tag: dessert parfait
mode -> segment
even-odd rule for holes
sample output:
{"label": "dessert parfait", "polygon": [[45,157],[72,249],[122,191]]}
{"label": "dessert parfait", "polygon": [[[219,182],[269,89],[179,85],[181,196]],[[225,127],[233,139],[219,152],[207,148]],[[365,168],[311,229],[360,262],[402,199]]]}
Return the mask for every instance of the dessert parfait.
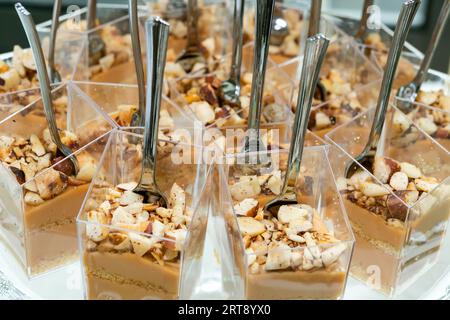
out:
{"label": "dessert parfait", "polygon": [[252,176],[238,176],[230,170],[229,177],[229,188],[244,245],[247,264],[246,281],[246,299],[337,299],[343,296],[353,244],[353,237],[344,212],[326,157],[325,147],[311,147],[305,149],[300,175],[290,181],[288,187],[295,191],[297,204],[286,204],[269,211],[264,211],[264,205],[280,193],[287,155],[287,151],[271,152],[271,164],[279,164],[279,168],[268,173],[259,172]]}
{"label": "dessert parfait", "polygon": [[[89,183],[97,167],[97,160],[105,145],[105,139],[115,126],[98,111],[90,99],[75,88],[73,84],[68,84],[58,90],[72,97],[72,103],[68,105],[68,113],[56,113],[61,140],[73,152],[70,158],[57,153],[57,149],[50,136],[45,117],[36,115],[44,113],[41,101],[39,100],[23,108],[0,122],[0,167],[2,179],[0,186],[1,191],[0,204],[4,210],[0,222],[0,227],[5,240],[24,266],[28,275],[32,277],[73,261],[77,258],[75,217],[87,191]],[[71,157],[77,158],[78,170],[74,171],[71,161]],[[92,124],[102,124],[104,130],[100,132]]]}
{"label": "dessert parfait", "polygon": [[[140,160],[143,154],[132,150],[142,143],[142,136],[126,131],[119,131],[112,135],[101,162],[100,168],[78,217],[79,242],[82,253],[83,272],[85,288],[85,298],[90,299],[176,299],[179,295],[179,288],[182,271],[181,261],[185,240],[189,233],[189,225],[193,217],[192,206],[195,202],[195,193],[202,179],[196,179],[197,164],[174,164],[170,154],[161,154],[158,150],[157,181],[162,191],[167,195],[168,205],[164,207],[161,203],[144,200],[143,196],[133,191],[140,176]],[[131,135],[140,141],[135,146],[131,141]]]}
{"label": "dessert parfait", "polygon": [[370,121],[373,117],[373,108],[348,123],[328,133],[326,139],[332,143],[330,158],[344,202],[356,239],[355,253],[352,262],[351,271],[354,276],[375,289],[387,295],[395,295],[402,292],[419,277],[425,275],[427,271],[436,261],[445,232],[450,211],[449,164],[449,154],[444,150],[405,117],[401,123],[408,123],[408,133],[400,137],[396,133],[398,129],[398,123],[395,119],[402,113],[393,107],[387,115],[383,150],[375,159],[371,166],[366,168],[359,165],[358,170],[351,176],[345,177],[344,172],[346,164],[362,151],[369,134]]}

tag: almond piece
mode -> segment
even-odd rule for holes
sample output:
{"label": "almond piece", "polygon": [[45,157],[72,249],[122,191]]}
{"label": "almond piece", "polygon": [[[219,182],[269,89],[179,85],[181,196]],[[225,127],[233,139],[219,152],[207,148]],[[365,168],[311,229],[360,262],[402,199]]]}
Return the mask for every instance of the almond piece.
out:
{"label": "almond piece", "polygon": [[143,202],[143,196],[128,190],[124,192],[120,198],[119,203],[124,206],[129,205],[133,203],[139,202]]}
{"label": "almond piece", "polygon": [[390,191],[386,188],[385,187],[378,184],[369,182],[364,182],[366,183],[361,184],[361,192],[365,195],[369,197],[377,197],[386,195],[390,194]]}
{"label": "almond piece", "polygon": [[433,118],[423,117],[417,120],[417,124],[423,131],[429,135],[433,135],[438,129],[437,125],[435,124]]}
{"label": "almond piece", "polygon": [[171,218],[172,214],[173,214],[173,210],[171,209],[164,208],[162,207],[158,207],[155,211],[157,215],[161,216],[163,218]]}
{"label": "almond piece", "polygon": [[36,135],[32,134],[30,137],[30,142],[32,146],[32,150],[36,155],[40,157],[46,154],[46,151],[40,140]]}
{"label": "almond piece", "polygon": [[68,179],[66,175],[60,172],[53,169],[54,168],[49,168],[35,177],[36,185],[40,196],[45,200],[50,199],[64,192],[67,186]]}
{"label": "almond piece", "polygon": [[258,209],[258,201],[254,199],[250,198],[247,198],[238,203],[239,204],[234,205],[235,214],[238,215],[242,216],[255,217],[256,214]]}
{"label": "almond piece", "polygon": [[369,180],[371,177],[369,173],[361,169],[359,169],[354,173],[350,179],[350,183],[354,186],[359,188],[360,185],[365,182]]}
{"label": "almond piece", "polygon": [[414,182],[416,186],[417,190],[422,191],[429,193],[430,192],[439,185],[438,181],[434,178],[421,178],[419,179],[415,179]]}
{"label": "almond piece", "polygon": [[187,231],[183,229],[176,229],[178,230],[167,231],[165,234],[165,238],[166,238],[172,241],[165,240],[164,243],[163,241],[165,247],[169,249],[174,250],[181,251],[183,247],[187,233]]}
{"label": "almond piece", "polygon": [[300,220],[304,219],[308,216],[308,212],[304,209],[300,208],[298,205],[284,205],[279,208],[279,210],[277,215],[279,222],[287,224],[294,220]]}
{"label": "almond piece", "polygon": [[265,232],[266,230],[264,224],[250,217],[238,217],[238,224],[242,235],[244,236],[249,235],[247,236],[253,237],[261,234]]}
{"label": "almond piece", "polygon": [[44,201],[37,193],[31,192],[26,192],[25,197],[24,195],[24,200],[26,204],[34,206],[37,206],[43,203],[44,203]]}
{"label": "almond piece", "polygon": [[411,164],[406,162],[402,162],[400,165],[401,167],[401,171],[405,173],[408,177],[408,178],[415,179],[420,178],[422,175],[421,170],[417,167]]}
{"label": "almond piece", "polygon": [[379,179],[382,183],[388,183],[392,175],[396,172],[400,171],[400,165],[395,160],[385,157],[380,157],[376,156],[374,161],[373,168],[373,173],[375,177]]}
{"label": "almond piece", "polygon": [[186,205],[186,195],[184,190],[179,186],[175,183],[174,183],[171,189],[169,197],[169,207],[173,209],[172,215],[176,216],[180,216],[183,215]]}
{"label": "almond piece", "polygon": [[278,170],[270,177],[267,183],[267,186],[272,193],[276,195],[278,195],[281,191],[282,183],[281,176],[281,172]]}
{"label": "almond piece", "polygon": [[87,218],[88,222],[92,222],[86,225],[86,234],[92,241],[99,242],[105,239],[108,235],[108,228],[104,226],[96,225],[99,224],[107,224],[108,220],[107,221],[107,217],[104,213],[97,211],[89,211],[87,214]]}
{"label": "almond piece", "polygon": [[122,252],[130,251],[132,247],[132,246],[131,242],[129,238],[126,234],[116,232],[114,233],[110,233],[108,237],[110,242],[113,244],[113,249]]}
{"label": "almond piece", "polygon": [[402,113],[398,111],[397,110],[394,114],[393,119],[393,123],[394,127],[398,133],[402,133],[406,131],[410,128],[411,125],[407,117]]}
{"label": "almond piece", "polygon": [[347,247],[345,244],[341,243],[324,250],[321,254],[321,258],[324,265],[327,266],[331,265],[333,263],[338,260],[338,259],[346,249]]}
{"label": "almond piece", "polygon": [[313,229],[313,225],[312,222],[304,219],[294,219],[296,220],[291,220],[289,223],[289,229],[293,230],[296,233],[298,233],[310,231]]}
{"label": "almond piece", "polygon": [[129,236],[130,240],[135,254],[141,257],[150,250],[157,241],[152,237],[146,237],[130,231]]}
{"label": "almond piece", "polygon": [[157,220],[155,220],[152,224],[152,233],[153,235],[161,238],[165,236],[164,235],[165,225],[159,221]]}
{"label": "almond piece", "polygon": [[230,187],[230,192],[233,199],[237,201],[241,201],[247,198],[254,198],[260,194],[261,190],[258,180],[255,176],[250,179],[246,180],[242,180],[234,184]]}
{"label": "almond piece", "polygon": [[117,185],[117,188],[125,191],[130,191],[134,190],[137,185],[137,183],[135,182],[127,182],[129,183],[124,183]]}
{"label": "almond piece", "polygon": [[215,118],[215,114],[214,109],[208,102],[204,101],[201,101],[197,102],[190,103],[189,106],[192,110],[200,122],[205,125],[214,122]]}
{"label": "almond piece", "polygon": [[136,221],[135,217],[130,213],[122,207],[118,207],[115,211],[112,212],[112,218],[111,223],[112,225],[129,224],[134,224]]}
{"label": "almond piece", "polygon": [[321,112],[316,112],[315,117],[315,124],[317,129],[319,130],[330,127],[332,123],[329,117],[325,113]]}
{"label": "almond piece", "polygon": [[90,182],[93,178],[97,169],[97,166],[93,163],[89,161],[81,166],[80,167],[79,171],[76,177],[79,181],[80,180],[87,182]]}
{"label": "almond piece", "polygon": [[408,176],[403,172],[397,172],[392,175],[392,176],[389,183],[392,188],[397,191],[399,191],[406,190],[408,186],[409,180]]}
{"label": "almond piece", "polygon": [[289,268],[291,264],[291,248],[284,244],[280,243],[275,247],[268,251],[266,263],[265,268],[266,271],[275,270],[281,270]]}

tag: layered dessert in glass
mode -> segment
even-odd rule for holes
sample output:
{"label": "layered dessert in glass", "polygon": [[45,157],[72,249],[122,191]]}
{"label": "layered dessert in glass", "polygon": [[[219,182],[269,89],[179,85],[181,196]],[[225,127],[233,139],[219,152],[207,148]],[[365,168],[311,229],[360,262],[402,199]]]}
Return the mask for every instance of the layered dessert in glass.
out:
{"label": "layered dessert in glass", "polygon": [[[85,295],[86,299],[178,299],[180,280],[183,271],[181,260],[183,256],[185,240],[189,234],[189,227],[191,220],[196,219],[193,215],[196,196],[203,178],[196,179],[197,173],[201,165],[187,162],[180,164],[175,162],[171,153],[158,153],[156,176],[160,189],[167,195],[168,206],[163,208],[159,202],[143,201],[143,197],[133,191],[140,176],[142,152],[142,136],[130,131],[117,131],[110,139],[102,158],[99,171],[94,180],[78,217],[79,242],[82,258]],[[170,143],[172,147],[184,150],[184,156],[201,151],[194,146],[160,140],[158,145]]]}
{"label": "layered dessert in glass", "polygon": [[65,157],[58,153],[48,130],[41,99],[26,106],[2,120],[0,124],[0,137],[1,145],[0,167],[2,179],[0,186],[1,191],[0,202],[3,213],[0,220],[0,227],[5,240],[24,267],[28,276],[34,276],[74,261],[78,258],[75,221],[76,215],[86,194],[91,179],[97,167],[99,157],[102,152],[109,133],[115,126],[95,105],[90,98],[72,83],[68,83],[59,87],[53,91],[53,98],[57,100],[62,96],[70,96],[70,102],[66,105],[65,112],[55,112],[61,139],[73,152],[71,156],[77,159],[79,167],[78,172],[74,172],[70,157]]}
{"label": "layered dessert in glass", "polygon": [[[411,112],[408,113],[408,118],[414,121],[418,127],[435,140],[448,151],[450,150],[450,78],[444,74],[434,71],[430,71],[427,75],[426,79],[416,97],[415,101],[412,105]],[[402,119],[400,114],[396,118],[399,130],[399,135],[410,129]],[[405,99],[397,97],[395,103],[399,107],[407,102]]]}
{"label": "layered dessert in glass", "polygon": [[245,283],[245,299],[340,299],[343,295],[354,241],[331,170],[326,154],[326,147],[306,147],[299,176],[290,178],[288,187],[298,204],[285,204],[269,212],[264,212],[264,205],[280,193],[288,154],[284,150],[269,152],[271,166],[266,168],[262,166],[250,175],[243,175],[235,166],[242,154],[235,155],[228,167],[228,181],[231,198],[244,245],[247,267]]}
{"label": "layered dessert in glass", "polygon": [[[445,233],[450,212],[450,203],[449,154],[413,123],[409,122],[409,130],[400,135],[398,133],[398,123],[395,118],[402,115],[398,109],[391,107],[387,114],[384,133],[375,160],[370,167],[365,168],[359,165],[358,170],[350,178],[344,175],[346,165],[362,152],[368,138],[374,111],[373,107],[350,122],[335,129],[326,135],[326,140],[332,144],[330,157],[333,168],[356,239],[355,253],[352,261],[351,272],[354,276],[373,288],[389,296],[393,296],[402,292],[419,277],[426,277],[426,273],[436,262]],[[409,120],[403,115],[402,123]]]}

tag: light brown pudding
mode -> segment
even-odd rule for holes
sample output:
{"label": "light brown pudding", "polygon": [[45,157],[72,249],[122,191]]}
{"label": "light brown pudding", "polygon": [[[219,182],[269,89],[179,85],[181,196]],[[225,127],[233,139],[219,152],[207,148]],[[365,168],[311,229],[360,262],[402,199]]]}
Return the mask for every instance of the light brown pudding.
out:
{"label": "light brown pudding", "polygon": [[376,178],[385,185],[376,181],[366,172],[360,169],[349,179],[339,179],[339,188],[345,199],[344,203],[356,238],[355,254],[352,260],[351,272],[358,278],[386,294],[391,295],[409,279],[428,268],[433,262],[440,247],[440,243],[444,234],[446,222],[450,214],[450,198],[447,190],[441,190],[442,195],[435,194],[433,190],[439,185],[439,179],[425,176],[418,167],[406,162],[398,162],[388,157],[376,157],[371,170]]}
{"label": "light brown pudding", "polygon": [[170,193],[168,208],[161,207],[158,202],[143,203],[143,197],[133,192],[137,182],[121,183],[115,187],[105,185],[100,188],[93,199],[92,209],[87,212],[87,221],[83,228],[85,234],[83,260],[86,289],[86,298],[91,299],[176,299],[178,295],[181,253],[192,214],[186,206],[186,195],[183,189],[174,183]]}

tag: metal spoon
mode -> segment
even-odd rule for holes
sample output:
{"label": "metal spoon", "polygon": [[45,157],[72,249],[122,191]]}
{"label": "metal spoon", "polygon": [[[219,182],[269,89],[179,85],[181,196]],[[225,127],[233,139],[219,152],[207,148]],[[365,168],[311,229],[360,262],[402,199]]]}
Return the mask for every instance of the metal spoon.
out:
{"label": "metal spoon", "polygon": [[265,205],[265,210],[273,210],[285,204],[293,204],[297,203],[296,197],[289,196],[287,193],[288,187],[288,181],[292,178],[296,179],[299,175],[305,138],[307,130],[309,116],[312,105],[315,88],[318,80],[321,67],[329,44],[329,40],[321,34],[308,38],[306,41],[305,53],[301,77],[293,130],[292,135],[286,173],[283,186],[279,195]]}
{"label": "metal spoon", "polygon": [[187,8],[186,4],[184,0],[169,0],[168,4],[167,5],[165,14],[165,18],[168,19],[186,20],[186,14]]}
{"label": "metal spoon", "polygon": [[397,106],[399,109],[405,113],[410,113],[413,109],[415,100],[423,82],[424,82],[439,41],[441,37],[450,12],[450,0],[446,0],[441,10],[441,12],[435,27],[426,52],[416,76],[412,82],[400,88],[397,93],[397,98],[403,99],[398,101]]}
{"label": "metal spoon", "polygon": [[58,152],[56,153],[69,158],[72,164],[73,173],[75,176],[78,172],[79,167],[76,158],[72,155],[73,151],[61,142],[55,118],[51,94],[50,84],[42,49],[33,19],[29,11],[20,3],[16,3],[15,7],[31,47],[36,65],[37,72],[41,93],[45,114],[52,141],[57,145]]}
{"label": "metal spoon", "polygon": [[233,23],[233,44],[232,59],[229,79],[222,82],[219,93],[219,95],[223,102],[232,106],[240,106],[240,75],[242,59],[243,26],[243,17],[245,0],[235,0]]}
{"label": "metal spoon", "polygon": [[260,151],[267,151],[260,137],[260,121],[263,102],[263,94],[265,75],[268,56],[272,17],[274,4],[275,0],[258,0],[256,4],[256,19],[255,34],[254,55],[252,84],[247,131],[244,142],[244,146],[242,152],[244,155],[244,163],[234,165],[233,169],[236,175],[244,175],[253,174],[262,167],[270,167],[270,160],[266,157],[256,153]]}
{"label": "metal spoon", "polygon": [[350,161],[346,168],[345,175],[348,179],[354,174],[359,167],[358,162],[362,167],[370,168],[377,152],[378,146],[383,129],[386,114],[389,103],[390,95],[395,75],[404,44],[413,20],[420,4],[420,0],[408,0],[403,3],[394,34],[386,65],[376,109],[372,126],[368,141],[362,153],[355,158],[356,161]]}
{"label": "metal spoon", "polygon": [[57,32],[59,25],[59,17],[61,9],[62,0],[54,0],[53,10],[52,17],[52,22],[50,42],[49,49],[48,58],[48,62],[50,70],[50,78],[52,83],[56,83],[61,82],[61,77],[55,66],[55,48]]}
{"label": "metal spoon", "polygon": [[203,55],[200,50],[198,27],[199,10],[198,7],[197,0],[188,0],[187,25],[188,25],[187,42],[186,47],[182,54],[178,57],[176,61],[181,65],[186,72],[190,72],[193,68],[196,63],[204,63],[205,59]]}
{"label": "metal spoon", "polygon": [[129,15],[130,31],[133,53],[136,74],[137,78],[138,94],[138,111],[134,113],[131,121],[130,126],[133,127],[144,126],[145,109],[146,101],[145,91],[144,68],[142,58],[140,42],[139,31],[139,23],[137,9],[137,0],[129,0]]}
{"label": "metal spoon", "polygon": [[156,163],[159,123],[159,117],[161,101],[164,69],[165,65],[169,34],[169,24],[160,18],[156,17],[146,21],[147,51],[147,68],[148,73],[147,82],[147,104],[145,116],[145,126],[141,177],[138,185],[133,191],[144,196],[144,202],[159,202],[160,206],[167,207],[168,202],[167,199],[158,187],[156,180]]}
{"label": "metal spoon", "polygon": [[[282,9],[275,5],[272,23],[272,26],[270,42],[271,45],[280,46],[283,42],[285,38],[289,35],[289,28],[287,22],[283,17],[283,14]],[[279,3],[282,3],[282,0],[278,0],[275,2]]]}
{"label": "metal spoon", "polygon": [[364,3],[359,27],[357,32],[355,35],[355,40],[363,44],[367,35],[367,26],[368,20],[370,16],[368,9],[372,6],[374,5],[374,0],[365,0]]}
{"label": "metal spoon", "polygon": [[[311,3],[309,22],[308,31],[308,37],[312,37],[320,33],[320,28],[321,13],[322,5],[322,0],[312,0]],[[319,79],[316,83],[316,90],[314,96],[318,99],[323,102],[327,101],[327,92],[326,88]]]}
{"label": "metal spoon", "polygon": [[87,23],[87,30],[90,31],[88,35],[89,47],[89,65],[96,65],[101,58],[105,55],[106,51],[106,46],[103,40],[100,36],[97,31],[91,31],[93,29],[96,27],[96,16],[97,0],[88,0]]}

